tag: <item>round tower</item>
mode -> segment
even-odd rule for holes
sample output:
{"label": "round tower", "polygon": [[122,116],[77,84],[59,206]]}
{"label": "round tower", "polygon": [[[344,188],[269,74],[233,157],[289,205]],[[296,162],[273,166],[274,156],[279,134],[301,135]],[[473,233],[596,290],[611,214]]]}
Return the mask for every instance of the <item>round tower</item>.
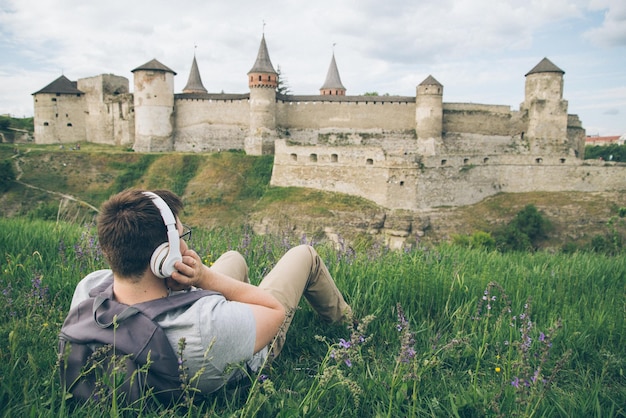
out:
{"label": "round tower", "polygon": [[255,63],[252,68],[248,73],[248,83],[250,90],[250,129],[248,138],[245,141],[245,150],[248,154],[253,155],[272,154],[274,147],[273,143],[276,130],[276,91],[278,84],[278,74],[274,69],[270,59],[265,39],[263,35]]}
{"label": "round tower", "polygon": [[174,89],[174,80],[175,72],[155,59],[133,70],[134,78],[134,102],[135,124],[135,139],[134,150],[139,152],[162,151],[170,151],[174,150],[173,135]]}
{"label": "round tower", "polygon": [[563,98],[563,79],[564,71],[559,68],[546,58],[545,58],[525,75],[525,100],[520,107],[527,112],[528,124],[526,134],[531,145],[531,151],[536,152],[555,151],[561,153],[561,151],[567,153],[567,113],[568,103]]}
{"label": "round tower", "polygon": [[430,75],[424,81],[417,86],[416,101],[416,132],[418,147],[418,152],[425,155],[434,155],[436,152],[436,147],[437,143],[441,142],[443,127],[443,104],[442,100],[443,94],[443,85]]}

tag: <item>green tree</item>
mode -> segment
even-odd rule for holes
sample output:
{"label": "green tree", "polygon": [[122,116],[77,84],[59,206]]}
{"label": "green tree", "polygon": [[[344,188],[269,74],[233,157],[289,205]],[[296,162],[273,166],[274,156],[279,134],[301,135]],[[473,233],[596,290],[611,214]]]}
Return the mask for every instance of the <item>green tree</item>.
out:
{"label": "green tree", "polygon": [[282,71],[280,65],[278,65],[277,70],[278,78],[278,82],[277,86],[276,91],[278,94],[287,95],[291,93],[291,90],[288,84],[288,80],[287,79],[282,73]]}

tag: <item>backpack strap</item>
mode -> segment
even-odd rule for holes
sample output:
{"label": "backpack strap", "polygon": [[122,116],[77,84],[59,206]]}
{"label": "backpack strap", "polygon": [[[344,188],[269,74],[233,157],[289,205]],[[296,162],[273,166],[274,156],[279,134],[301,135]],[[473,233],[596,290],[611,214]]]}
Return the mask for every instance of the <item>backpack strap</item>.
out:
{"label": "backpack strap", "polygon": [[[152,320],[166,312],[191,305],[201,298],[220,294],[214,291],[202,290],[187,291],[174,294],[167,297],[144,302],[130,306],[115,302],[113,298],[113,282],[94,297],[93,308],[93,315],[95,323],[101,328],[108,328],[113,325],[114,320],[118,324],[140,312]],[[100,290],[102,285],[93,290]],[[98,311],[101,308],[103,308],[99,314]]]}

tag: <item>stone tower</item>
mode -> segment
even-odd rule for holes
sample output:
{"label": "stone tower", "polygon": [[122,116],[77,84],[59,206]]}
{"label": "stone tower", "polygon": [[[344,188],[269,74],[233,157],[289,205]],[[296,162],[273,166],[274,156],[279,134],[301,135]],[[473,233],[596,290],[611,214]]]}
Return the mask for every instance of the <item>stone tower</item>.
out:
{"label": "stone tower", "polygon": [[559,68],[546,58],[545,58],[525,75],[525,100],[519,107],[527,113],[528,122],[526,134],[530,143],[531,152],[542,153],[547,151],[567,154],[569,147],[567,140],[567,124],[568,117],[567,113],[568,103],[563,98],[563,79],[564,71]]}
{"label": "stone tower", "polygon": [[327,74],[326,79],[323,85],[320,89],[320,95],[330,95],[345,96],[346,90],[341,81],[335,59],[334,53],[333,53],[330,65]]}
{"label": "stone tower", "polygon": [[438,146],[442,142],[443,120],[443,85],[430,75],[424,81],[417,86],[416,99],[416,132],[418,148],[418,153],[428,156],[436,154]]}
{"label": "stone tower", "polygon": [[250,128],[249,135],[245,140],[244,148],[247,154],[252,155],[273,154],[274,150],[274,140],[276,136],[276,91],[278,84],[278,74],[274,69],[270,59],[264,35],[263,34],[255,63],[252,68],[248,73],[248,82],[250,90]]}
{"label": "stone tower", "polygon": [[163,151],[171,151],[175,148],[173,143],[174,81],[175,72],[155,59],[133,70],[134,78],[135,142],[134,150],[140,152]]}
{"label": "stone tower", "polygon": [[62,74],[61,76],[39,91],[33,93],[34,100],[35,142],[44,144],[82,141],[86,139],[85,126],[84,92],[77,88],[77,83],[71,81]]}

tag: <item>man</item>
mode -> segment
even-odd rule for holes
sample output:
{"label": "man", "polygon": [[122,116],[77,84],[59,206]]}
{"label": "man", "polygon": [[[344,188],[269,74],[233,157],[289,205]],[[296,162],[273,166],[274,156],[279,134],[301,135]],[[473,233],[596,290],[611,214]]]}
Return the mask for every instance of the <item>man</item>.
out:
{"label": "man", "polygon": [[317,253],[311,246],[302,245],[290,249],[279,261],[257,288],[249,283],[247,262],[238,252],[230,251],[219,257],[211,267],[205,266],[196,252],[189,248],[186,240],[192,231],[186,231],[179,218],[183,205],[179,197],[166,189],[150,192],[139,190],[126,190],[112,197],[102,205],[97,224],[99,242],[111,270],[99,270],[88,275],[77,285],[72,302],[72,308],[89,298],[89,291],[107,281],[113,279],[113,298],[122,304],[133,305],[169,296],[178,292],[204,289],[218,293],[203,297],[188,307],[169,311],[155,318],[176,352],[180,339],[185,338],[184,357],[191,376],[199,375],[197,386],[203,394],[211,393],[226,384],[238,380],[245,375],[240,368],[230,366],[245,363],[250,370],[257,371],[269,354],[270,346],[274,357],[281,351],[293,313],[303,294],[317,313],[327,322],[350,321],[352,312]]}

